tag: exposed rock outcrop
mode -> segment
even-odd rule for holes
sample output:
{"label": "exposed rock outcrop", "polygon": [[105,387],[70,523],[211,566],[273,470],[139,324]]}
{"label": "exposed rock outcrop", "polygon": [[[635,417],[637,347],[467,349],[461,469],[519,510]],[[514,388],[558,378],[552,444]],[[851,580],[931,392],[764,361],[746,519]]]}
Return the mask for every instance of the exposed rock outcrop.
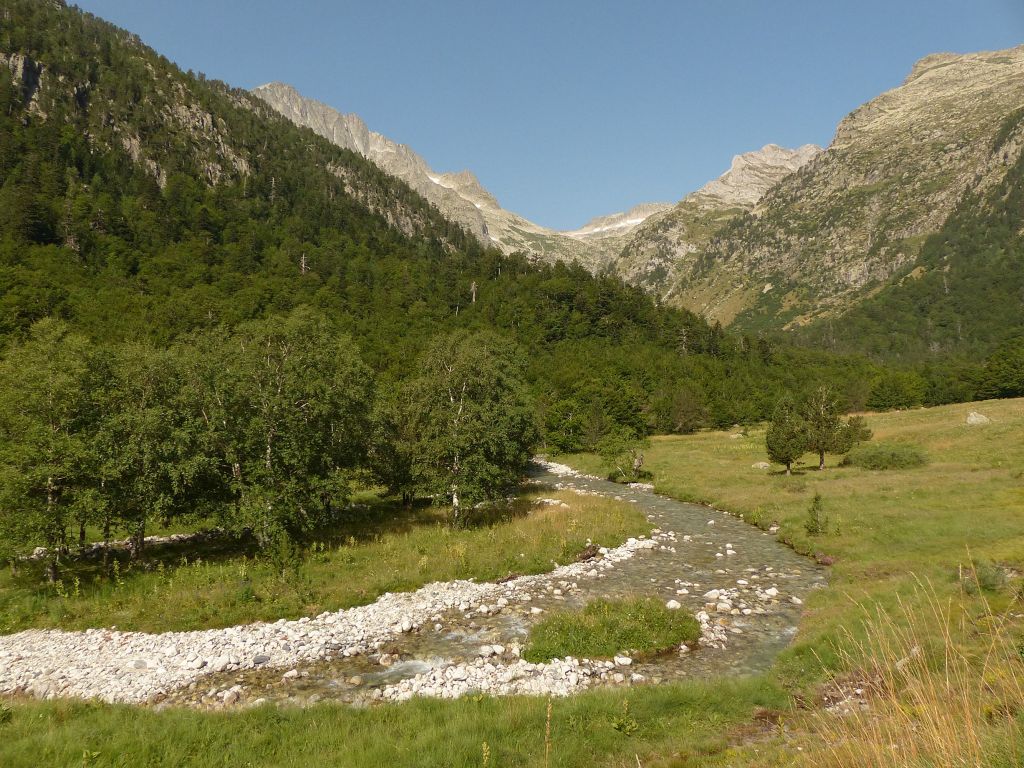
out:
{"label": "exposed rock outcrop", "polygon": [[388,173],[402,180],[435,206],[446,217],[460,224],[486,245],[493,245],[508,253],[521,251],[541,261],[577,261],[588,269],[599,270],[608,265],[621,250],[626,235],[649,214],[668,206],[657,204],[637,207],[625,214],[612,214],[616,221],[614,229],[598,231],[590,225],[572,232],[561,232],[541,226],[502,208],[497,199],[483,186],[472,172],[440,173],[431,169],[424,159],[410,148],[369,129],[363,120],[355,114],[344,114],[325,104],[304,97],[292,86],[275,82],[255,88],[253,93],[295,124],[309,128],[337,145],[358,153],[373,162]]}
{"label": "exposed rock outcrop", "polygon": [[655,242],[668,243],[653,255],[670,257],[675,271],[669,291],[678,302],[724,322],[733,320],[750,327],[801,323],[842,312],[914,264],[925,239],[940,228],[965,193],[999,182],[1020,152],[1019,142],[1010,140],[996,153],[993,148],[1008,122],[1024,105],[1024,46],[1004,51],[960,55],[936,54],[920,60],[903,83],[853,111],[840,123],[830,147],[772,186],[750,211],[700,237],[692,235],[708,222],[695,214],[669,223],[653,237],[633,248],[641,257]]}

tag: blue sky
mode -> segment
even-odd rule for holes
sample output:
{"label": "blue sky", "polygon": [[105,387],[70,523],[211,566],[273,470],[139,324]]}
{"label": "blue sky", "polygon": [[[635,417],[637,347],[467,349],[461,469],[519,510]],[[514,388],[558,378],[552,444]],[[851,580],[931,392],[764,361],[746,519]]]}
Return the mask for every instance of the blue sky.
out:
{"label": "blue sky", "polygon": [[438,171],[473,170],[504,206],[546,226],[569,230],[596,216],[654,200],[675,200],[725,171],[733,155],[772,142],[788,146],[829,142],[839,119],[858,105],[902,81],[916,59],[931,52],[998,49],[1024,44],[1024,0],[638,0],[631,2],[532,0],[363,0],[359,2],[316,0],[77,0],[80,7],[127,28],[179,65],[246,88],[279,79],[342,111],[359,113],[373,129],[413,147]]}

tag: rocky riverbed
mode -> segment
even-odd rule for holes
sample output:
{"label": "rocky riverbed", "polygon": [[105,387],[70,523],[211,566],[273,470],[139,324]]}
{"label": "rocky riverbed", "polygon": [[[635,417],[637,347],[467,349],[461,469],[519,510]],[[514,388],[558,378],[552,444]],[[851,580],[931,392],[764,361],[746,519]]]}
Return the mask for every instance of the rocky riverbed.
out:
{"label": "rocky riverbed", "polygon": [[[719,513],[657,497],[644,487],[627,488],[580,475],[561,465],[545,464],[537,481],[586,494],[612,495],[624,501],[642,504],[656,527],[650,536],[630,540],[613,549],[600,549],[592,560],[560,566],[548,573],[493,583],[462,581],[429,584],[414,592],[386,594],[369,605],[307,618],[194,632],[152,634],[101,629],[78,632],[36,630],[0,637],[0,692],[49,697],[97,698],[110,702],[177,704],[213,708],[277,701],[299,705],[327,699],[360,703],[404,700],[416,695],[452,698],[468,693],[568,695],[595,685],[634,684],[695,675],[751,671],[768,662],[791,637],[805,592],[823,581],[821,571],[753,528]],[[654,593],[672,608],[691,610],[703,626],[699,645],[653,659],[635,660],[624,654],[612,660],[560,659],[536,665],[518,658],[531,624],[547,611],[580,607],[592,598]]]}

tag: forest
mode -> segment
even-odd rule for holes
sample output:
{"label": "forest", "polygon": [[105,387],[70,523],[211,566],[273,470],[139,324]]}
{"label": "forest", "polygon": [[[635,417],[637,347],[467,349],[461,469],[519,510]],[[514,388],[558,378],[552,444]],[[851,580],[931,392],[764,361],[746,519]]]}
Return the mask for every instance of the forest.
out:
{"label": "forest", "polygon": [[1021,347],[998,348],[987,365],[931,363],[901,368],[870,361],[852,345],[841,354],[794,346],[784,337],[735,335],[609,277],[591,275],[577,265],[546,265],[483,247],[402,184],[361,158],[281,119],[245,92],[179,69],[121,29],[60,4],[5,0],[0,49],[14,77],[0,77],[0,469],[5,555],[41,544],[59,550],[88,525],[130,532],[140,543],[147,523],[186,511],[254,532],[268,547],[295,540],[339,513],[353,484],[376,483],[402,498],[425,496],[455,508],[502,495],[522,475],[532,451],[590,451],[609,435],[636,437],[761,421],[770,416],[782,396],[828,386],[845,410],[897,408],[1019,394]]}

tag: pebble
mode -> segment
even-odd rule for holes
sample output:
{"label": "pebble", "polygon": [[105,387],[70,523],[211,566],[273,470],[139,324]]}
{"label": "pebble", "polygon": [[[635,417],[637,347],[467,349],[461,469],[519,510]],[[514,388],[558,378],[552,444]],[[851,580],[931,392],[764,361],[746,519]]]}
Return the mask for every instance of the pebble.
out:
{"label": "pebble", "polygon": [[[595,570],[602,571],[630,558],[639,550],[654,549],[670,537],[664,533],[652,538],[635,538],[616,548],[602,548],[602,560],[560,566],[546,574],[520,577],[501,584],[463,580],[430,584],[411,592],[384,594],[372,604],[310,617],[202,631],[155,634],[99,629],[81,631],[31,630],[0,637],[0,694],[74,697],[124,703],[147,703],[188,687],[211,673],[266,668],[282,669],[286,680],[301,676],[296,667],[339,655],[355,656],[374,652],[404,633],[412,633],[419,625],[440,626],[432,618],[453,610],[467,612],[483,607],[493,614],[552,583],[562,593],[577,590],[576,582]],[[532,605],[531,614],[541,614],[544,609]]]}

